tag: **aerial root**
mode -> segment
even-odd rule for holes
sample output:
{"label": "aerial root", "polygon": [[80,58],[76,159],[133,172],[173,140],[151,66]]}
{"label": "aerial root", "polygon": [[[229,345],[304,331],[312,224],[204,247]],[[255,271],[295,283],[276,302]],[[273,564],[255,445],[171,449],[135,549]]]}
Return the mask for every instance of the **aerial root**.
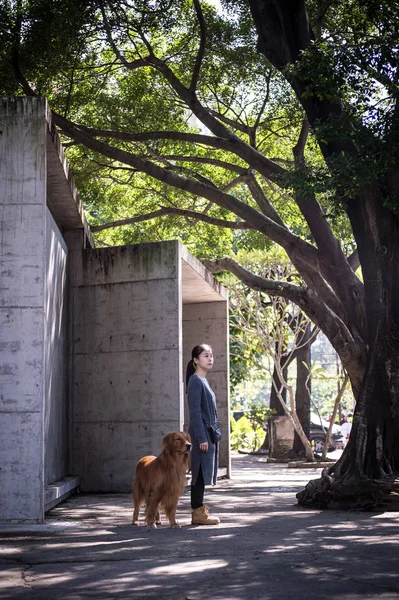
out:
{"label": "aerial root", "polygon": [[382,480],[361,478],[357,476],[351,476],[336,478],[328,473],[328,469],[324,469],[321,478],[310,481],[302,491],[296,494],[298,504],[304,507],[320,509],[351,510],[357,510],[364,511],[385,508],[394,504],[399,504],[399,498],[393,478],[387,478]]}

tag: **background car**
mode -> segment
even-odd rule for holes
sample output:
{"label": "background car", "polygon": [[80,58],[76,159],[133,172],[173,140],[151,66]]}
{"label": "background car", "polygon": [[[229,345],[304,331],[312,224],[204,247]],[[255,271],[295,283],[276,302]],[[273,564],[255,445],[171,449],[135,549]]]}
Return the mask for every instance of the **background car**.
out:
{"label": "background car", "polygon": [[[315,453],[322,453],[324,446],[325,439],[329,426],[329,422],[322,420],[321,423],[318,415],[311,413],[310,434],[310,441],[313,442]],[[332,430],[328,452],[331,452],[335,450],[344,448],[344,439],[341,433],[339,425],[334,424]]]}
{"label": "background car", "polygon": [[[311,443],[313,442],[315,453],[322,453],[323,451],[326,434],[329,427],[329,423],[323,419],[321,423],[318,414],[313,413],[311,414],[310,429],[310,434],[309,438]],[[339,449],[344,449],[344,438],[341,432],[339,425],[334,424],[330,440],[330,445],[328,451],[329,452]],[[233,410],[233,416],[236,421],[246,414],[247,411],[243,410]]]}

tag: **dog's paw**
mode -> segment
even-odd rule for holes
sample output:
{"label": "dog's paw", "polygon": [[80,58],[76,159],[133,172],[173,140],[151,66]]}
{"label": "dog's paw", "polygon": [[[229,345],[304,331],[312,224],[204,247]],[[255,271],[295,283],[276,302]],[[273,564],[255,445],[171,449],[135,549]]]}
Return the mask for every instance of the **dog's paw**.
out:
{"label": "dog's paw", "polygon": [[151,523],[153,524],[147,524],[147,529],[151,530],[153,529],[157,529],[157,527],[156,523]]}
{"label": "dog's paw", "polygon": [[137,521],[132,521],[132,526],[139,526],[139,522]]}
{"label": "dog's paw", "polygon": [[171,524],[170,525],[171,528],[181,528],[181,526],[177,521]]}

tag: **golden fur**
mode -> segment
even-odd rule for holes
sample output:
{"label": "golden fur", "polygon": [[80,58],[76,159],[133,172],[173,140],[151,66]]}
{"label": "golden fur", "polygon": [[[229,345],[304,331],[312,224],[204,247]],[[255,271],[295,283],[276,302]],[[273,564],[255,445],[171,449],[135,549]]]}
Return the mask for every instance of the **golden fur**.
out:
{"label": "golden fur", "polygon": [[191,439],[188,433],[182,432],[171,432],[164,437],[162,443],[162,450],[159,456],[145,456],[137,463],[133,489],[133,503],[134,507],[132,525],[138,525],[139,510],[142,504],[146,501],[145,519],[148,527],[155,528],[160,524],[160,506],[164,510],[171,527],[180,527],[176,520],[176,509],[179,498],[185,486],[187,472],[189,468],[189,463],[191,447]]}

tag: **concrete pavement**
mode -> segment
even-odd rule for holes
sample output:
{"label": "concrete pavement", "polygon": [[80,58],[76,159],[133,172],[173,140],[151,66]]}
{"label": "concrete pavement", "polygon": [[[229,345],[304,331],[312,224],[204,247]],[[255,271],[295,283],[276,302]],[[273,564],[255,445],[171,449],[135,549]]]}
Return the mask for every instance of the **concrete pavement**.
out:
{"label": "concrete pavement", "polygon": [[75,496],[50,512],[44,525],[0,525],[0,599],[41,600],[119,599],[222,600],[279,600],[321,598],[329,600],[399,599],[399,512],[343,512],[304,510],[296,505],[295,495],[310,479],[319,475],[321,469],[288,469],[285,465],[268,463],[256,456],[234,456],[233,461],[233,479],[221,481],[216,488],[207,490],[207,502],[213,512],[221,518],[221,526],[191,527],[188,491],[182,497],[178,512],[182,529],[163,528],[148,531],[145,526],[131,527],[131,498],[125,494]]}

